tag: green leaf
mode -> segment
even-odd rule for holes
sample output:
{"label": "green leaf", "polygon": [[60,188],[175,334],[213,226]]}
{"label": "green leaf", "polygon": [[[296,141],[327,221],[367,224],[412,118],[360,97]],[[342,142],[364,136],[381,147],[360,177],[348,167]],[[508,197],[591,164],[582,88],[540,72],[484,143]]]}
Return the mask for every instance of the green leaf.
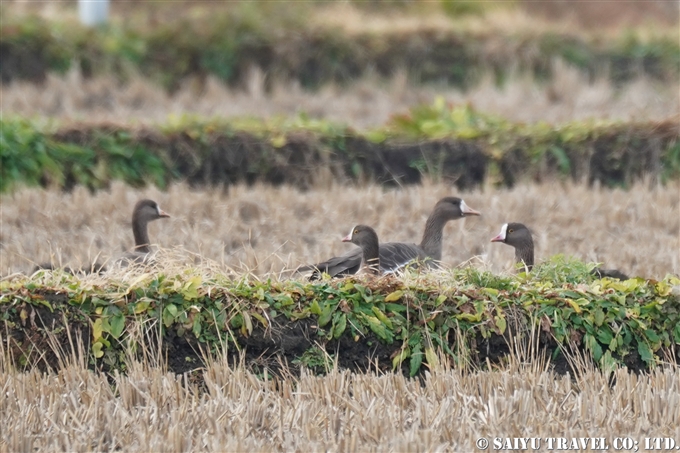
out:
{"label": "green leaf", "polygon": [[644,332],[646,337],[653,343],[657,343],[661,340],[660,339],[657,333],[654,331],[650,329],[646,329]]}
{"label": "green leaf", "polygon": [[174,322],[178,312],[177,307],[173,304],[168,304],[164,309],[162,314],[163,322],[166,327],[170,327]]}
{"label": "green leaf", "polygon": [[618,364],[616,360],[612,357],[610,351],[605,351],[605,352],[599,362],[601,370],[605,372],[612,372],[617,368]]}
{"label": "green leaf", "polygon": [[119,338],[123,331],[125,327],[125,317],[120,313],[110,318],[110,322],[111,328],[111,335],[115,338]]}
{"label": "green leaf", "polygon": [[603,324],[605,316],[603,311],[601,308],[597,308],[594,312],[594,322],[596,326],[600,326]]}
{"label": "green leaf", "polygon": [[134,314],[138,314],[142,313],[146,311],[150,305],[150,301],[144,300],[146,301],[141,301],[136,304],[134,310]]}
{"label": "green leaf", "polygon": [[266,318],[258,313],[256,312],[251,312],[252,317],[253,317],[259,321],[264,328],[267,328],[269,324]]}
{"label": "green leaf", "polygon": [[438,369],[440,365],[439,359],[434,349],[430,347],[426,347],[428,348],[425,348],[425,354],[427,362],[430,367],[430,369]]}
{"label": "green leaf", "polygon": [[243,311],[242,314],[244,322],[244,326],[248,334],[248,335],[252,334],[253,330],[252,320],[250,315],[248,311]]}
{"label": "green leaf", "polygon": [[393,329],[393,326],[391,321],[378,307],[374,306],[373,305],[372,310],[373,312],[379,320],[385,324],[389,329]]}
{"label": "green leaf", "polygon": [[584,337],[584,341],[586,346],[591,352],[595,361],[599,361],[603,353],[602,349],[600,345],[594,336],[590,334],[586,334]]}
{"label": "green leaf", "polygon": [[314,300],[310,307],[310,311],[311,313],[316,315],[319,316],[322,314],[322,311],[319,305],[317,300]]}
{"label": "green leaf", "polygon": [[665,297],[672,293],[672,286],[665,282],[661,281],[656,283],[655,288],[656,291],[659,296]]}
{"label": "green leaf", "polygon": [[404,360],[410,356],[410,349],[406,346],[393,358],[392,362],[393,366],[393,370],[395,370],[399,367],[400,367]]}
{"label": "green leaf", "polygon": [[403,294],[403,290],[396,290],[385,297],[385,302],[392,302],[397,301],[402,298]]}
{"label": "green leaf", "polygon": [[464,313],[460,313],[455,315],[455,319],[456,318],[463,321],[474,322],[479,322],[481,319],[481,313],[474,314]]}
{"label": "green leaf", "polygon": [[582,310],[581,305],[585,305],[585,304],[589,303],[587,299],[583,298],[580,298],[576,300],[573,300],[568,298],[563,300],[567,303],[574,309],[574,311],[578,314],[582,313]]}
{"label": "green leaf", "polygon": [[284,147],[287,143],[287,140],[285,135],[284,134],[280,134],[274,136],[270,138],[270,144],[275,148],[280,148]]}
{"label": "green leaf", "polygon": [[243,317],[241,313],[237,313],[231,318],[230,323],[233,328],[237,329],[242,327],[244,322]]}
{"label": "green leaf", "polygon": [[654,362],[653,354],[646,342],[638,340],[638,352],[642,360],[649,365],[652,365]]}
{"label": "green leaf", "polygon": [[324,306],[324,307],[318,321],[319,325],[319,327],[323,327],[330,322],[332,315],[332,308],[330,304],[328,304]]}
{"label": "green leaf", "polygon": [[333,338],[335,339],[339,339],[342,334],[345,330],[346,329],[347,319],[345,314],[343,313],[339,318],[333,329]]}
{"label": "green leaf", "polygon": [[181,291],[182,296],[187,300],[192,300],[198,298],[198,290],[201,286],[202,280],[201,276],[195,276],[185,283]]}
{"label": "green leaf", "polygon": [[387,137],[385,132],[375,129],[374,130],[370,130],[365,133],[365,135],[366,139],[373,143],[379,144],[385,141]]}
{"label": "green leaf", "polygon": [[196,338],[199,338],[202,330],[201,317],[197,315],[194,319],[193,323],[192,330],[193,333]]}
{"label": "green leaf", "polygon": [[489,296],[492,301],[497,302],[498,300],[499,290],[498,290],[494,288],[483,288],[482,290],[485,294]]}
{"label": "green leaf", "polygon": [[92,351],[95,358],[101,358],[104,354],[103,348],[103,344],[100,342],[94,342],[92,346]]}
{"label": "green leaf", "polygon": [[680,344],[680,321],[678,324],[677,322],[673,330],[673,337],[676,344]]}
{"label": "green leaf", "polygon": [[421,366],[424,355],[419,348],[411,353],[410,364],[410,376],[412,377],[416,375],[419,370]]}
{"label": "green leaf", "polygon": [[99,318],[94,321],[92,333],[93,333],[93,341],[96,342],[102,337],[103,329],[102,320],[103,319]]}
{"label": "green leaf", "polygon": [[499,330],[501,335],[505,333],[507,326],[507,325],[505,317],[501,316],[494,316],[494,321],[495,319],[496,326]]}
{"label": "green leaf", "polygon": [[43,299],[34,299],[35,301],[41,305],[42,305],[49,309],[52,313],[54,312],[53,308],[49,302],[47,300]]}
{"label": "green leaf", "polygon": [[368,323],[370,329],[380,338],[390,343],[392,342],[391,332],[386,329],[384,324],[377,318],[372,316],[366,315],[362,315]]}
{"label": "green leaf", "polygon": [[609,326],[603,326],[603,327],[597,330],[596,333],[598,341],[601,343],[609,345],[612,341],[614,338]]}
{"label": "green leaf", "polygon": [[409,309],[405,305],[399,304],[390,303],[386,303],[385,306],[386,311],[388,311],[394,313],[400,313],[405,312]]}

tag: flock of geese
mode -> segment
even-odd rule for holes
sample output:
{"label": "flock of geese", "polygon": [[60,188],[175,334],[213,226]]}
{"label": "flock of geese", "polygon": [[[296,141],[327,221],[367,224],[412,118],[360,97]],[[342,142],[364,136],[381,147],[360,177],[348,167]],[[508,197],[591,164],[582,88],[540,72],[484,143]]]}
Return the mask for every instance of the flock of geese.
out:
{"label": "flock of geese", "polygon": [[[480,216],[481,213],[469,207],[460,197],[444,197],[438,201],[426,222],[421,244],[397,242],[380,242],[377,233],[370,226],[359,224],[353,227],[343,241],[352,243],[358,246],[341,255],[322,262],[297,268],[297,273],[310,273],[310,280],[319,279],[324,273],[334,278],[360,273],[379,275],[393,273],[410,266],[437,267],[442,257],[443,230],[448,222],[470,216]],[[148,229],[149,222],[170,217],[154,200],[144,199],[136,203],[132,216],[132,227],[135,243],[135,248],[117,260],[114,265],[125,267],[133,263],[148,263],[152,258]],[[523,223],[507,223],[502,226],[499,234],[492,238],[490,242],[502,242],[515,248],[516,261],[524,266],[527,272],[531,271],[534,265],[534,245],[531,232]],[[629,277],[618,270],[608,270],[597,267],[591,272],[599,278],[606,277],[625,280]],[[64,268],[68,272],[96,272],[100,273],[106,270],[103,265],[96,263],[90,269],[80,269]],[[51,263],[38,264],[34,270],[55,268]]]}

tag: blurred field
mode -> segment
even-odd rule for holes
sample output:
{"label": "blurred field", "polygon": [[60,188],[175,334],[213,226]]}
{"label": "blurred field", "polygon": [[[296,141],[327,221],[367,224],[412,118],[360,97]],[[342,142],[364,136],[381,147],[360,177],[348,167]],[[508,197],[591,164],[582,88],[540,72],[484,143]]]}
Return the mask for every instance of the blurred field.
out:
{"label": "blurred field", "polygon": [[560,253],[618,268],[632,275],[661,278],[668,273],[680,274],[680,185],[676,182],[664,187],[649,187],[641,184],[628,191],[601,189],[569,184],[528,185],[509,190],[485,189],[467,193],[458,193],[445,186],[432,184],[387,191],[375,186],[363,188],[331,187],[305,192],[286,187],[235,187],[226,194],[219,190],[194,190],[177,184],[165,192],[154,189],[136,190],[119,185],[93,195],[81,188],[69,194],[35,189],[26,189],[2,197],[0,211],[2,220],[0,266],[3,274],[30,270],[34,263],[52,259],[63,264],[80,265],[95,260],[114,259],[133,246],[130,219],[133,204],[144,196],[154,199],[173,217],[150,223],[150,239],[164,248],[178,247],[241,272],[248,270],[260,275],[317,261],[345,251],[352,246],[339,241],[354,224],[362,223],[374,226],[382,240],[419,242],[426,218],[437,200],[443,196],[458,195],[484,216],[450,222],[445,231],[443,260],[452,267],[467,262],[497,272],[512,271],[514,258],[512,247],[488,243],[505,222],[520,221],[534,229],[538,262]]}
{"label": "blurred field", "polygon": [[[326,451],[477,451],[475,440],[481,437],[504,442],[506,437],[578,437],[604,437],[610,449],[616,437],[627,436],[643,445],[643,437],[680,437],[680,373],[677,368],[657,369],[639,376],[621,369],[612,376],[584,368],[577,381],[545,371],[538,366],[520,365],[518,359],[502,370],[481,372],[456,370],[436,371],[421,381],[394,375],[357,374],[334,371],[321,378],[306,373],[283,380],[263,380],[239,367],[230,367],[221,361],[208,365],[201,385],[145,364],[134,364],[126,375],[116,374],[110,382],[106,376],[87,371],[83,365],[69,365],[56,374],[43,374],[37,370],[19,374],[0,361],[0,384],[4,395],[0,400],[0,424],[8,429],[0,431],[0,451]],[[553,450],[543,440],[540,451]]]}
{"label": "blurred field", "polygon": [[205,84],[188,83],[171,95],[154,83],[139,76],[124,85],[111,76],[84,80],[76,70],[64,77],[50,75],[43,86],[28,82],[15,82],[0,87],[0,108],[5,115],[54,118],[64,122],[88,120],[149,124],[166,122],[169,116],[191,115],[229,117],[250,116],[268,118],[279,115],[290,116],[303,112],[314,118],[324,119],[358,128],[381,127],[392,115],[406,112],[416,104],[431,104],[437,96],[454,103],[471,103],[477,110],[498,115],[515,122],[532,122],[545,121],[554,124],[594,118],[628,121],[661,120],[680,114],[680,98],[676,87],[666,87],[643,78],[616,88],[605,76],[590,82],[579,70],[555,61],[554,68],[556,76],[550,82],[539,82],[528,76],[515,76],[500,88],[489,76],[466,92],[449,87],[415,85],[409,82],[405,74],[397,75],[389,82],[367,79],[357,81],[346,88],[328,84],[317,92],[311,92],[291,83],[276,83],[270,93],[264,89],[266,74],[256,69],[252,69],[247,89],[232,89],[210,76]]}
{"label": "blurred field", "polygon": [[[521,23],[519,27],[563,24],[585,31],[589,30],[599,32],[606,30],[640,27],[652,28],[661,26],[669,29],[677,25],[680,13],[677,2],[672,0],[627,0],[623,2],[604,2],[569,0],[530,0],[473,2],[456,0],[372,0],[368,1],[360,0],[313,0],[282,8],[275,4],[256,3],[245,1],[217,2],[206,0],[177,0],[172,2],[111,0],[111,16],[116,20],[132,20],[143,21],[151,25],[189,15],[193,17],[227,10],[250,9],[279,9],[283,14],[287,10],[292,10],[294,14],[306,14],[319,23],[336,23],[344,27],[355,27],[358,22],[370,22],[381,16],[390,16],[390,21],[431,22],[433,17],[447,15],[452,18],[472,19],[491,16],[502,17],[506,27],[518,21],[507,20],[508,16],[523,15],[532,18],[530,22]],[[21,0],[7,0],[2,4],[8,12],[15,14],[37,13],[51,18],[77,15],[77,0],[66,0],[44,3]],[[343,16],[347,19],[339,20]]]}

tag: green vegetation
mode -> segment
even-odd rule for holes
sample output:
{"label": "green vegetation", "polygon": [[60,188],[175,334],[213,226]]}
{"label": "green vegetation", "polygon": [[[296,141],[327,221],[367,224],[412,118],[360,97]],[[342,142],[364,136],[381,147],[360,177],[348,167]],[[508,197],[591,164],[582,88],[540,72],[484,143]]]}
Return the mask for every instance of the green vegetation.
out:
{"label": "green vegetation", "polygon": [[537,180],[556,177],[591,183],[597,181],[612,186],[625,186],[649,176],[663,182],[680,177],[680,143],[675,122],[647,123],[577,122],[556,126],[541,123],[528,125],[514,123],[478,112],[469,106],[449,106],[438,100],[433,106],[416,107],[407,115],[396,116],[384,127],[360,133],[348,127],[311,119],[305,116],[267,121],[245,119],[232,121],[185,118],[176,119],[164,126],[139,128],[122,125],[89,124],[61,127],[12,118],[0,121],[0,191],[7,192],[19,185],[37,185],[69,189],[76,185],[83,185],[93,190],[105,187],[114,179],[136,186],[152,183],[162,188],[173,180],[183,179],[194,185],[226,185],[259,181],[272,184],[289,184],[308,189],[329,175],[340,182],[374,182],[380,184],[417,184],[425,177],[456,184],[457,188],[470,188],[488,181],[500,186],[511,186],[521,180]]}
{"label": "green vegetation", "polygon": [[[366,31],[351,33],[336,28],[313,25],[303,6],[251,6],[248,2],[241,7],[210,14],[182,14],[171,20],[163,20],[153,26],[138,24],[133,20],[94,30],[69,22],[47,21],[36,16],[4,17],[1,31],[3,64],[0,70],[3,82],[15,79],[42,80],[48,72],[65,73],[75,64],[86,74],[116,74],[124,79],[132,74],[143,74],[170,90],[176,89],[186,77],[213,75],[231,85],[238,85],[247,80],[250,66],[260,67],[268,76],[268,80],[298,80],[303,87],[314,88],[329,82],[343,83],[371,73],[390,78],[397,71],[406,69],[413,81],[446,83],[462,87],[472,84],[485,72],[493,73],[498,81],[503,81],[512,70],[528,71],[539,77],[550,77],[554,59],[559,58],[589,74],[605,73],[617,82],[645,75],[673,84],[677,80],[680,61],[680,47],[675,36],[646,39],[630,31],[616,38],[585,38],[577,34],[491,30],[469,30],[452,21],[450,27],[443,30],[425,27],[403,30]],[[471,2],[445,2],[444,6],[453,14],[469,6]]]}
{"label": "green vegetation", "polygon": [[[474,362],[483,354],[480,343],[495,338],[526,338],[535,330],[546,336],[540,342],[559,355],[559,346],[580,348],[604,369],[619,364],[650,367],[661,361],[661,348],[672,350],[680,345],[680,279],[668,275],[663,281],[636,279],[621,282],[608,279],[594,279],[588,272],[595,266],[557,256],[530,275],[521,273],[517,277],[497,276],[470,268],[457,269],[441,273],[367,280],[357,278],[309,283],[298,281],[259,281],[247,276],[234,280],[222,276],[206,277],[196,269],[154,274],[145,273],[127,283],[113,278],[93,284],[60,272],[41,271],[31,276],[0,282],[0,317],[14,344],[10,348],[18,364],[28,364],[30,354],[41,354],[38,338],[48,332],[64,335],[64,327],[77,328],[90,343],[91,365],[124,369],[125,348],[139,341],[139,328],[160,332],[166,338],[180,337],[215,352],[225,347],[237,349],[268,345],[279,354],[292,353],[291,359],[321,370],[328,369],[328,354],[338,354],[340,363],[352,344],[383,345],[383,358],[390,357],[393,369],[401,369],[413,377],[425,364],[434,365],[442,354],[458,364]],[[293,326],[300,323],[313,327],[308,338]],[[297,342],[297,348],[281,346]]]}

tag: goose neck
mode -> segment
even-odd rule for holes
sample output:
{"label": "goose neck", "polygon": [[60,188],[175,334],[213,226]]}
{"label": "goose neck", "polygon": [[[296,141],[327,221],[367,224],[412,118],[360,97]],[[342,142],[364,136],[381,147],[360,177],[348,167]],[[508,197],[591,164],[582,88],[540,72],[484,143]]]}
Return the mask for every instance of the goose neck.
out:
{"label": "goose neck", "polygon": [[135,242],[135,251],[143,252],[144,253],[148,253],[150,250],[149,246],[150,242],[148,234],[148,222],[143,219],[133,215],[133,220],[132,225]]}
{"label": "goose neck", "polygon": [[442,250],[443,230],[448,220],[442,216],[436,209],[427,219],[425,228],[420,246],[427,255],[435,260],[441,260]]}

